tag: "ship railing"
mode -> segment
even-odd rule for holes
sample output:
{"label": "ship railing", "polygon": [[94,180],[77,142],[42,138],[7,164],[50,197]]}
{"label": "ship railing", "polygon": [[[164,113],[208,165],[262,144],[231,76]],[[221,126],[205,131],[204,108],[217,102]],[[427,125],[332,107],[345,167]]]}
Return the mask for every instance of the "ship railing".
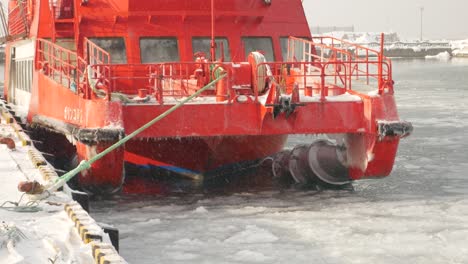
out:
{"label": "ship railing", "polygon": [[[292,94],[294,89],[298,89],[298,93],[302,96],[319,96],[322,100],[327,96],[334,96],[343,94],[350,90],[354,90],[352,79],[361,77],[362,73],[349,67],[351,63],[357,68],[367,67],[368,62],[364,61],[317,61],[311,62],[268,62],[258,64],[257,68],[269,70],[258,71],[254,70],[253,72],[258,73],[254,77],[256,83],[266,83],[278,87],[282,94]],[[378,69],[365,73],[371,78],[379,78],[379,73]],[[373,90],[377,90],[376,86]]]}
{"label": "ship railing", "polygon": [[0,44],[4,44],[9,38],[8,22],[8,17],[6,16],[7,12],[4,7],[2,2],[0,0]]}
{"label": "ship railing", "polygon": [[[216,77],[213,73],[221,67],[229,73],[230,63],[190,62],[175,62],[173,63],[141,64],[101,64],[91,65],[92,78],[91,82],[97,83],[107,94],[118,93],[136,97],[143,89],[145,94],[152,94],[162,104],[164,97],[180,98],[189,96],[195,92]],[[215,96],[215,86],[208,89],[198,97]],[[237,92],[228,90],[226,93],[230,92],[235,93]]]}
{"label": "ship railing", "polygon": [[385,89],[393,89],[392,74],[392,64],[390,59],[384,56],[382,52],[332,37],[314,37],[311,41],[298,38],[289,37],[287,61],[292,62],[296,61],[313,63],[312,65],[320,63],[337,62],[346,68],[347,74],[346,79],[348,83],[347,86],[351,89],[355,83],[361,85],[363,81],[366,86],[374,86],[381,93]]}
{"label": "ship railing", "polygon": [[85,60],[79,57],[77,53],[60,46],[50,41],[43,39],[37,39],[36,48],[36,69],[41,71],[41,73],[47,76],[63,86],[66,87],[75,93],[82,93],[89,97],[89,93],[86,88],[85,76],[86,66]]}
{"label": "ship railing", "polygon": [[109,53],[104,49],[100,47],[89,39],[84,37],[84,57],[87,65],[90,65],[87,70],[88,77],[92,83],[95,83],[94,87],[99,86],[97,88],[103,91],[106,97],[110,100],[112,91],[111,90],[111,71],[114,69],[111,69],[111,57]]}
{"label": "ship railing", "polygon": [[[212,79],[216,77],[212,74],[214,68],[220,66],[226,69],[229,67],[227,64],[223,66],[221,63],[217,63],[203,62],[199,63],[195,62],[176,62],[174,63],[162,63],[151,65],[149,67],[150,84],[154,91],[159,95],[165,96],[180,97],[187,96],[195,92],[202,87]],[[215,88],[213,86],[200,96],[205,96],[214,95]]]}
{"label": "ship railing", "polygon": [[[17,1],[14,7],[9,11],[8,18],[8,32],[6,40],[12,40],[24,37],[29,34],[29,25],[28,16],[27,1]],[[2,23],[5,23],[6,19],[2,19]],[[10,3],[10,6],[14,4]],[[33,11],[28,11],[31,12]]]}
{"label": "ship railing", "polygon": [[139,89],[149,89],[148,65],[140,64],[91,64],[88,69],[90,71],[89,78],[90,83],[94,83],[97,88],[105,92],[109,100],[111,97],[112,93],[119,93],[132,96],[137,94]]}
{"label": "ship railing", "polygon": [[258,64],[256,69],[266,69],[268,70],[252,71],[257,74],[254,77],[256,83],[266,84],[271,88],[276,89],[282,94],[293,94],[295,89],[301,97],[306,96],[317,96],[323,99],[327,96],[344,94],[349,88],[347,79],[348,73],[345,66],[346,62],[330,61],[321,63],[297,62],[267,62]]}
{"label": "ship railing", "polygon": [[84,42],[84,57],[85,57],[88,64],[93,65],[100,65],[111,64],[111,57],[109,53],[107,51],[100,47],[89,39],[85,37]]}

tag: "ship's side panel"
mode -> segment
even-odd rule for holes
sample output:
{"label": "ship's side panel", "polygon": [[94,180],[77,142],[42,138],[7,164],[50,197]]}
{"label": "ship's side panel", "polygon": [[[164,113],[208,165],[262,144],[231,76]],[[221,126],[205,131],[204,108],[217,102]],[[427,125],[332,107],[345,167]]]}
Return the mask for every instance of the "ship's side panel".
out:
{"label": "ship's side panel", "polygon": [[110,126],[116,126],[120,125],[121,114],[120,103],[116,102],[110,102],[103,100],[86,100],[82,98],[75,92],[59,84],[48,76],[39,73],[37,79],[37,92],[36,97],[39,98],[36,110],[31,117],[39,116],[35,120],[41,120],[46,123],[48,118],[50,121],[55,120],[64,127],[67,124],[71,124],[77,127],[83,127],[96,128]]}
{"label": "ship's side panel", "polygon": [[8,51],[6,74],[8,77],[8,101],[16,105],[16,111],[18,115],[25,117],[28,112],[31,99],[31,94],[33,79],[33,65],[35,50],[35,42],[31,40],[22,40],[14,43],[8,46],[9,52]]}
{"label": "ship's side panel", "polygon": [[125,147],[127,160],[133,163],[140,164],[150,164],[160,166],[173,166],[197,172],[205,172],[217,169],[224,166],[249,161],[254,161],[278,152],[282,150],[287,139],[287,135],[257,136],[246,135],[244,136],[195,137],[173,138],[142,140],[138,139],[129,142]]}

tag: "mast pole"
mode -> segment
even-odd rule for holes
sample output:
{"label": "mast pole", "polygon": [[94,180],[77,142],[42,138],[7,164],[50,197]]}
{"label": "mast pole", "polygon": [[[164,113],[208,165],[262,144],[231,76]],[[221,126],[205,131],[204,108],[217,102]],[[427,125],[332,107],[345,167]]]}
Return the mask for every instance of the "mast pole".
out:
{"label": "mast pole", "polygon": [[420,42],[424,41],[423,40],[423,14],[424,8],[422,5],[420,8]]}
{"label": "mast pole", "polygon": [[215,24],[214,26],[215,19],[214,4],[214,0],[211,0],[211,50],[210,48],[211,61],[215,61],[216,57],[215,59]]}

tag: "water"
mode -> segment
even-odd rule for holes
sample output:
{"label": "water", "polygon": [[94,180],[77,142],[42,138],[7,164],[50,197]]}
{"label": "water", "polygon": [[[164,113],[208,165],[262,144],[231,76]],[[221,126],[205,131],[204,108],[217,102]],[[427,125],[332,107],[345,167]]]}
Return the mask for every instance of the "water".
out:
{"label": "water", "polygon": [[[92,204],[92,215],[100,221],[112,224],[121,230],[121,253],[130,263],[180,263],[189,261],[197,263],[468,263],[468,250],[465,245],[468,234],[468,184],[465,176],[468,169],[468,144],[465,137],[468,126],[468,60],[453,60],[448,62],[416,60],[395,60],[394,65],[394,75],[399,113],[402,119],[412,121],[415,129],[413,135],[401,141],[395,167],[391,176],[381,180],[366,180],[355,183],[355,191],[328,191],[322,192],[276,191],[243,192],[222,196],[209,197],[200,194],[185,196],[157,197],[141,197],[139,201],[129,197],[108,201],[97,201]],[[297,137],[291,141],[304,140]]]}
{"label": "water", "polygon": [[463,172],[468,170],[468,143],[466,139],[466,131],[468,127],[468,60],[453,60],[449,62],[431,61],[396,61],[394,73],[398,89],[397,94],[398,109],[402,118],[409,120],[413,123],[415,130],[412,136],[402,141],[393,175],[381,183],[376,183],[376,189],[386,190],[385,186],[393,186],[398,194],[427,197],[468,194],[468,185],[464,178]]}

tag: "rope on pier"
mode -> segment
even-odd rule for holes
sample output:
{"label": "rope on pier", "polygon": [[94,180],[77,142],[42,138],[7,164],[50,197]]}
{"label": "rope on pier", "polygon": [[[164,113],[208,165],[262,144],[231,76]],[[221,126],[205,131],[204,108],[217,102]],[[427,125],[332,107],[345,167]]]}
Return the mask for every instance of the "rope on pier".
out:
{"label": "rope on pier", "polygon": [[[30,212],[28,213],[34,212],[38,212],[42,210],[39,206],[38,202],[36,201],[29,201],[24,204],[21,203],[23,198],[26,193],[24,193],[19,199],[17,202],[11,201],[6,201],[4,202],[0,205],[0,209],[9,210],[7,211],[24,212]],[[10,204],[12,205],[7,205]]]}

